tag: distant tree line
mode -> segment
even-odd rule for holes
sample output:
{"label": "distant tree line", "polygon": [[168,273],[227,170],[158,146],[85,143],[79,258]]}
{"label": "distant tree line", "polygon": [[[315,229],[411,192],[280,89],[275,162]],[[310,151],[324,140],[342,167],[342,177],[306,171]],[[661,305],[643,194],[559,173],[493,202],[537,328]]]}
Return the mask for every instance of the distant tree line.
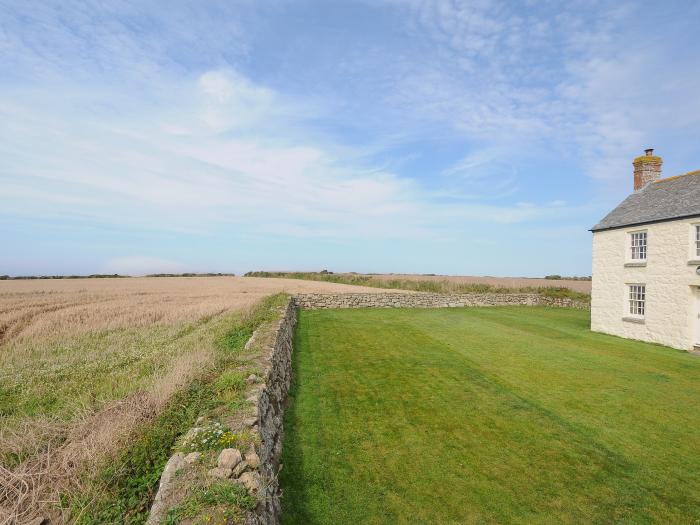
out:
{"label": "distant tree line", "polygon": [[181,273],[177,274],[165,273],[160,273],[156,274],[149,274],[145,277],[204,277],[235,276],[235,273]]}
{"label": "distant tree line", "polygon": [[[245,277],[274,277],[306,279],[312,279],[316,276],[331,276],[335,273],[325,269],[318,272],[294,272],[272,271],[250,271],[244,274]],[[557,274],[554,274],[543,277],[548,280],[561,280],[584,281],[591,281],[591,276],[562,276]],[[358,274],[357,272],[349,272],[343,275],[385,276],[396,275],[392,273],[381,274],[373,273]],[[433,273],[419,274],[425,276],[437,276]],[[341,282],[342,278],[342,273],[336,282]]]}
{"label": "distant tree line", "polygon": [[[130,278],[133,276],[116,274],[91,274],[89,275],[51,275],[29,276],[18,276],[0,275],[0,280],[27,280],[50,279],[88,279],[111,278]],[[235,273],[190,273],[170,274],[163,273],[159,274],[150,274],[145,277],[207,277],[230,276],[235,276]]]}
{"label": "distant tree line", "polygon": [[[564,286],[535,286],[509,287],[498,284],[452,282],[447,278],[440,280],[405,279],[400,276],[389,278],[393,274],[357,274],[352,272],[348,273],[336,274],[327,270],[318,272],[250,271],[243,275],[247,277],[282,278],[319,281],[382,288],[407,290],[436,293],[533,293],[553,297],[566,297],[578,300],[586,301],[590,299],[590,295],[585,293],[572,290]],[[586,280],[590,278],[579,278],[575,280]]]}
{"label": "distant tree line", "polygon": [[563,276],[556,274],[548,275],[543,278],[550,280],[563,280],[584,281],[591,281],[593,277],[589,276]]}
{"label": "distant tree line", "polygon": [[100,278],[125,278],[130,276],[115,274],[92,274],[90,275],[52,275],[30,276],[18,276],[0,275],[0,280],[23,280],[46,279],[77,279]]}

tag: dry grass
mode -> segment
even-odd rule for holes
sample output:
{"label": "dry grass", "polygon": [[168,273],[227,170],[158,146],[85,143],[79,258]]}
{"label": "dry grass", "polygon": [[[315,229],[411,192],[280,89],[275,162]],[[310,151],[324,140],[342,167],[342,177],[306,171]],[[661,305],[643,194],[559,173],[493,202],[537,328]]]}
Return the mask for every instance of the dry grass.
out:
{"label": "dry grass", "polygon": [[402,292],[424,292],[448,294],[453,293],[536,293],[556,297],[567,297],[583,300],[590,300],[591,282],[582,280],[496,277],[452,276],[434,275],[400,274],[369,274],[318,272],[275,272],[259,271],[246,274],[249,278],[281,278],[305,280],[379,288]]}
{"label": "dry grass", "polygon": [[[56,518],[52,522],[63,522],[59,495],[80,492],[83,488],[84,473],[118,452],[128,441],[135,428],[157,414],[159,407],[149,392],[138,392],[125,399],[111,403],[93,414],[85,414],[69,423],[49,419],[24,421],[20,428],[8,428],[3,431],[2,442],[5,446],[15,445],[17,451],[25,455],[26,459],[11,469],[0,466],[0,523],[21,523],[39,516]],[[32,436],[30,442],[25,441],[27,435]]]}
{"label": "dry grass", "polygon": [[157,415],[177,391],[213,364],[216,353],[216,337],[243,317],[262,298],[278,292],[325,292],[360,289],[352,286],[294,280],[210,277],[206,278],[156,278],[0,281],[0,524],[23,523],[56,502],[58,491],[80,491],[81,474],[120,451],[139,424]]}
{"label": "dry grass", "polygon": [[[31,338],[64,334],[74,335],[99,330],[109,330],[197,320],[235,309],[245,309],[263,297],[280,292],[314,292],[359,291],[359,288],[331,283],[304,283],[297,280],[281,279],[258,279],[230,277],[188,278],[146,278],[0,281],[0,343],[20,338]],[[376,292],[370,288],[363,291]]]}
{"label": "dry grass", "polygon": [[591,281],[575,280],[554,280],[539,278],[472,276],[454,276],[432,275],[402,274],[382,274],[368,276],[373,280],[385,283],[393,280],[422,281],[445,283],[453,285],[457,291],[459,285],[468,284],[483,284],[492,286],[498,288],[546,288],[563,287],[577,292],[590,294],[591,290]]}

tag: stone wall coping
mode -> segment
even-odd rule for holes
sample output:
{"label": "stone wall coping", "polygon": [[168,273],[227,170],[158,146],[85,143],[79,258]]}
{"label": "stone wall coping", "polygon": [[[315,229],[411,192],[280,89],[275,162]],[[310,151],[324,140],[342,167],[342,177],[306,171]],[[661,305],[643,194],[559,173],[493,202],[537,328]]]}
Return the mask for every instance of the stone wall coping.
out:
{"label": "stone wall coping", "polygon": [[469,293],[443,294],[426,292],[411,294],[351,292],[349,293],[300,293],[292,295],[294,303],[298,308],[309,309],[336,308],[365,308],[369,307],[388,308],[429,308],[452,307],[481,307],[514,305],[563,307],[581,309],[591,309],[588,302],[565,297],[561,298],[547,296],[535,293],[512,293],[508,294],[490,293]]}

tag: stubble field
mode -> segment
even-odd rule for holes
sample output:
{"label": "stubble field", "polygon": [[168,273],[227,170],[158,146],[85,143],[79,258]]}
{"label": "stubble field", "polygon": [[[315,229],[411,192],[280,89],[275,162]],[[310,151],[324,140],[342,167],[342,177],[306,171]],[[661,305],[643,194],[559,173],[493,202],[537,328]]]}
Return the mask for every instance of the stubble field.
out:
{"label": "stubble field", "polygon": [[[378,292],[382,290],[330,283],[293,280],[228,277],[186,278],[139,278],[0,281],[0,524],[12,516],[45,503],[67,508],[72,520],[99,496],[84,475],[116,456],[186,388],[221,361],[222,352],[243,344],[250,331],[254,309],[264,298],[278,293],[359,291]],[[91,497],[79,499],[88,492]]]}
{"label": "stubble field", "polygon": [[325,271],[312,272],[253,271],[245,275],[250,277],[277,278],[308,280],[395,290],[448,294],[455,293],[534,293],[552,297],[566,297],[586,301],[590,301],[591,281],[582,279],[548,279],[544,278],[455,276],[428,274],[381,274],[337,273]]}
{"label": "stubble field", "polygon": [[591,294],[591,280],[553,279],[518,277],[465,276],[424,275],[412,274],[380,274],[370,276],[373,280],[381,282],[389,282],[393,280],[418,282],[447,283],[452,286],[458,291],[461,285],[487,285],[496,288],[510,288],[514,289],[525,288],[566,288],[576,292]]}

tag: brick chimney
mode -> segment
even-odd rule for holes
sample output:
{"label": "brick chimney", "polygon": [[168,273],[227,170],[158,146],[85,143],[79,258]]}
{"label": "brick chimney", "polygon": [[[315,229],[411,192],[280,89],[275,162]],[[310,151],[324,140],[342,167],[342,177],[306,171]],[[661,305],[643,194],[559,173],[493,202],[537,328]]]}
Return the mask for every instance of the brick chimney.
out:
{"label": "brick chimney", "polygon": [[633,162],[634,170],[634,190],[637,191],[642,189],[649,183],[660,179],[663,161],[661,157],[655,156],[653,155],[654,149],[645,149],[645,155],[635,158]]}

